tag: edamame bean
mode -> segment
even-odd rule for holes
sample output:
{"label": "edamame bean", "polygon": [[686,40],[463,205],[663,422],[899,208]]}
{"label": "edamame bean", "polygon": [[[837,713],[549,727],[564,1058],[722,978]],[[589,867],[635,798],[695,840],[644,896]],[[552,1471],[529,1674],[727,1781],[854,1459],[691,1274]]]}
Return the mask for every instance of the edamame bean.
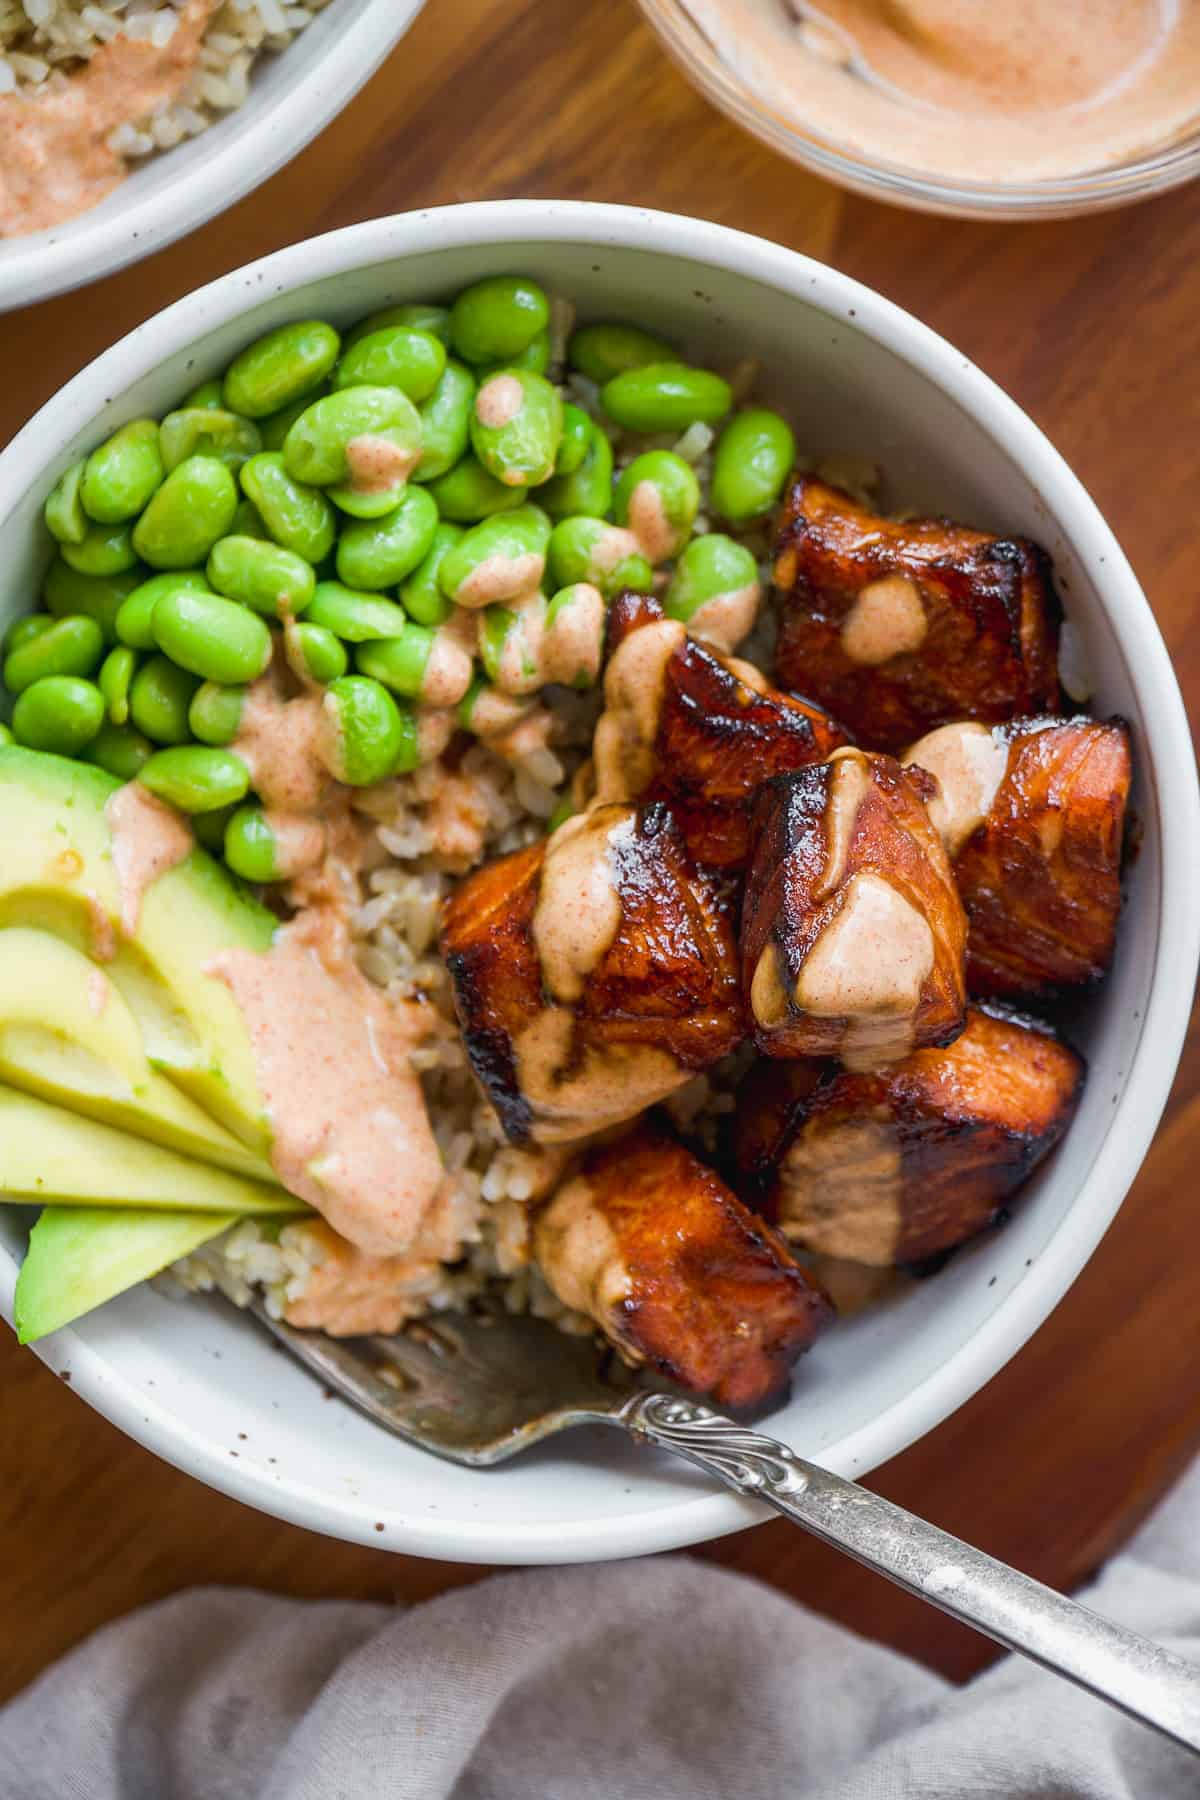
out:
{"label": "edamame bean", "polygon": [[287,872],[279,854],[274,831],[261,807],[252,805],[238,807],[229,819],[224,835],[223,854],[228,866],[242,879],[257,884],[269,883],[283,878]]}
{"label": "edamame bean", "polygon": [[317,585],[305,622],[318,625],[346,642],[357,643],[400,635],[407,623],[407,616],[400,606],[376,593],[357,591],[337,581],[323,581]]}
{"label": "edamame bean", "polygon": [[355,665],[359,672],[380,682],[394,693],[413,698],[419,697],[436,635],[432,630],[415,624],[408,624],[400,635],[363,644],[355,653]]}
{"label": "edamame bean", "polygon": [[257,454],[263,447],[260,431],[250,420],[223,409],[203,408],[184,408],[168,414],[159,428],[159,440],[163,464],[168,473],[193,454],[214,457],[235,471],[252,455]]}
{"label": "edamame bean", "polygon": [[153,576],[133,588],[116,612],[114,633],[121,643],[134,650],[149,651],[156,647],[152,621],[155,607],[163,596],[180,592],[209,593],[211,589],[203,573],[199,571],[178,571]]}
{"label": "edamame bean", "polygon": [[66,675],[49,675],[27,687],[17,698],[12,714],[12,730],[17,742],[29,748],[71,757],[76,756],[96,737],[104,721],[104,700],[95,684],[79,677]]}
{"label": "edamame bean", "polygon": [[601,387],[617,376],[631,370],[674,361],[672,346],[656,336],[637,327],[618,323],[601,322],[579,326],[572,334],[568,343],[567,360],[570,366]]}
{"label": "edamame bean", "polygon": [[732,393],[728,383],[712,372],[670,362],[630,369],[612,378],[602,389],[601,401],[607,415],[625,430],[644,433],[682,431],[695,422],[714,425],[732,409]]}
{"label": "edamame bean", "polygon": [[761,597],[757,562],[750,550],[723,534],[709,533],[694,539],[680,554],[664,599],[666,616],[683,621],[692,633],[729,655],[754,626]]}
{"label": "edamame bean", "polygon": [[354,521],[345,528],[338,544],[336,562],[338,578],[349,587],[364,590],[376,590],[395,586],[411,574],[429,552],[438,524],[438,509],[429,489],[414,486],[406,489],[397,508],[379,521]]}
{"label": "edamame bean", "polygon": [[348,485],[339,485],[326,490],[328,497],[339,511],[355,519],[376,520],[385,517],[395,510],[403,489],[391,486],[379,492],[363,491]]}
{"label": "edamame bean", "polygon": [[433,393],[446,366],[446,348],[439,338],[427,331],[405,327],[390,327],[364,336],[346,350],[334,372],[334,389],[338,390],[361,385],[397,388],[415,403],[422,402]]}
{"label": "edamame bean", "polygon": [[552,347],[549,331],[545,330],[538,334],[524,350],[513,356],[478,366],[475,371],[478,380],[481,384],[495,374],[507,370],[546,375],[550,369]]}
{"label": "edamame bean", "polygon": [[87,535],[88,521],[80,499],[80,487],[87,459],[80,459],[61,474],[45,503],[44,516],[48,529],[58,542],[80,544]]}
{"label": "edamame bean", "polygon": [[464,536],[462,528],[444,521],[437,528],[429,551],[421,563],[400,589],[399,597],[407,614],[419,624],[435,628],[453,615],[454,605],[441,591],[439,576],[441,565],[446,555]]}
{"label": "edamame bean", "polygon": [[439,582],[444,595],[458,605],[476,609],[529,594],[538,588],[544,575],[551,526],[545,514],[536,506],[525,506],[514,512],[495,516],[473,527],[448,551],[439,568]]}
{"label": "edamame bean", "polygon": [[538,691],[545,682],[541,657],[546,626],[547,604],[544,594],[533,593],[511,608],[500,605],[487,607],[480,618],[479,651],[488,678],[504,693],[519,696],[529,695]]}
{"label": "edamame bean", "polygon": [[185,570],[202,563],[217,540],[228,533],[239,500],[236,482],[228,467],[214,457],[199,455],[187,458],[165,478],[138,521],[132,538],[138,555],[152,567],[161,570]]}
{"label": "edamame bean", "polygon": [[191,816],[191,828],[198,844],[215,857],[223,856],[225,834],[230,821],[237,809],[234,805]]}
{"label": "edamame bean", "polygon": [[149,658],[135,674],[129,693],[129,716],[134,727],[157,744],[170,745],[187,743],[189,737],[188,712],[192,698],[199,684],[195,677],[160,653]]}
{"label": "edamame bean", "polygon": [[119,524],[137,517],[148,503],[162,481],[165,473],[157,422],[151,419],[138,419],[124,425],[88,457],[80,486],[80,501],[89,517],[101,524]]}
{"label": "edamame bean", "polygon": [[116,635],[116,619],[125,600],[145,580],[146,572],[140,565],[111,576],[91,576],[77,572],[56,556],[47,571],[41,594],[48,611],[58,617],[82,614],[94,619],[101,628],[107,642],[114,642]]}
{"label": "edamame bean", "polygon": [[541,661],[543,679],[585,690],[595,685],[603,662],[606,616],[603,596],[594,584],[581,582],[566,586],[553,595],[547,608]]}
{"label": "edamame bean", "polygon": [[549,324],[549,302],[543,290],[525,277],[493,276],[473,285],[458,296],[451,311],[450,330],[452,344],[457,354],[468,363],[486,364],[509,360],[519,355]]}
{"label": "edamame bean", "polygon": [[39,680],[53,676],[91,676],[102,658],[104,639],[99,625],[90,617],[75,615],[60,619],[8,655],[3,663],[3,680],[10,693],[18,695]]}
{"label": "edamame bean", "polygon": [[412,478],[419,482],[432,482],[452,470],[466,452],[469,444],[471,416],[476,392],[476,379],[463,364],[449,359],[436,387],[421,409],[421,456]]}
{"label": "edamame bean", "polygon": [[616,521],[631,530],[649,561],[656,566],[678,554],[689,538],[700,508],[700,487],[693,467],[671,451],[650,451],[634,459],[621,476],[613,496]]}
{"label": "edamame bean", "polygon": [[609,438],[593,420],[590,424],[588,445],[584,459],[576,470],[558,475],[538,490],[538,503],[555,520],[574,515],[589,515],[603,519],[610,512],[613,500],[613,453]]}
{"label": "edamame bean", "polygon": [[383,684],[362,675],[346,675],[328,686],[323,703],[322,759],[334,778],[350,786],[368,786],[394,773],[410,773],[418,764],[418,737],[416,719],[411,707],[402,709]]}
{"label": "edamame bean", "polygon": [[104,577],[124,573],[136,565],[139,554],[133,542],[133,527],[128,523],[112,525],[92,523],[80,543],[61,543],[60,554],[63,560],[79,574],[96,577]]}
{"label": "edamame bean", "polygon": [[347,351],[364,338],[384,329],[402,327],[430,332],[448,347],[450,342],[450,312],[448,308],[432,304],[418,303],[407,303],[379,310],[364,318],[347,333],[344,340],[344,347]]}
{"label": "edamame bean", "polygon": [[244,498],[240,499],[231,524],[229,535],[250,537],[260,540],[269,540],[270,535],[257,509],[251,500]]}
{"label": "edamame bean", "polygon": [[181,591],[158,600],[153,616],[153,632],[159,648],[179,667],[205,680],[231,685],[252,682],[266,667],[272,655],[272,637],[264,620],[244,606],[218,595]]}
{"label": "edamame bean", "polygon": [[549,540],[547,567],[554,588],[565,588],[581,583],[594,585],[607,599],[627,588],[650,593],[653,588],[653,572],[636,539],[628,530],[600,519],[578,516],[558,521]]}
{"label": "edamame bean", "polygon": [[6,657],[51,628],[54,623],[53,616],[36,613],[17,618],[9,627],[3,639],[3,653]]}
{"label": "edamame bean", "polygon": [[462,728],[486,739],[509,732],[533,711],[536,702],[528,697],[522,699],[503,693],[480,675],[472,683],[457,710],[458,721]]}
{"label": "edamame bean", "polygon": [[795,459],[796,447],[794,434],[788,422],[774,411],[754,407],[734,415],[718,438],[714,454],[711,499],[713,512],[734,524],[743,524],[763,516],[777,503]]}
{"label": "edamame bean", "polygon": [[256,508],[270,537],[277,543],[299,555],[316,568],[330,552],[335,541],[336,525],[334,509],[321,490],[295,480],[287,471],[282,454],[271,452],[252,457],[241,469],[240,479],[243,490]]}
{"label": "edamame bean", "polygon": [[587,454],[591,436],[591,421],[588,414],[574,404],[566,404],[563,410],[563,430],[555,463],[555,474],[560,476],[573,474],[582,464]]}
{"label": "edamame bean", "polygon": [[340,339],[336,331],[324,321],[305,321],[276,328],[249,346],[233,361],[224,378],[223,397],[225,408],[253,419],[265,418],[311,392],[332,370],[340,352]]}
{"label": "edamame bean", "polygon": [[183,409],[201,408],[208,409],[223,409],[222,381],[218,378],[212,378],[195,386],[184,397],[181,403]]}
{"label": "edamame bean", "polygon": [[153,746],[148,739],[128,725],[120,726],[106,721],[84,751],[84,760],[102,768],[123,782],[133,780],[153,751]]}
{"label": "edamame bean", "polygon": [[308,406],[288,432],[283,449],[284,466],[295,480],[313,485],[353,484],[366,492],[389,488],[398,494],[419,459],[421,436],[420,416],[413,402],[397,387],[355,386],[332,394]]}
{"label": "edamame bean", "polygon": [[294,402],[258,422],[262,449],[269,451],[282,451],[287,434],[293,424],[309,406],[332,391],[331,381],[326,380]]}
{"label": "edamame bean", "polygon": [[110,651],[101,666],[96,679],[105,701],[108,720],[114,725],[123,726],[128,722],[128,694],[138,663],[136,652],[123,645],[119,645]]}
{"label": "edamame bean", "polygon": [[442,518],[461,524],[471,524],[500,512],[517,508],[523,504],[527,490],[505,486],[486,470],[474,455],[467,453],[448,472],[430,483],[429,489]]}
{"label": "edamame bean", "polygon": [[140,770],[138,780],[159,798],[187,814],[202,814],[240,803],[249,790],[249,772],[241,758],[228,750],[200,745],[188,745],[158,751],[149,757]]}
{"label": "edamame bean", "polygon": [[234,741],[240,729],[246,691],[245,686],[205,681],[191,697],[188,714],[188,721],[192,734],[206,746],[224,746]]}
{"label": "edamame bean", "polygon": [[480,387],[475,398],[470,427],[472,447],[481,464],[505,486],[525,488],[542,483],[552,476],[563,427],[563,405],[559,393],[542,375],[508,369],[490,376]]}
{"label": "edamame bean", "polygon": [[342,642],[326,627],[305,620],[284,632],[285,653],[288,665],[299,680],[324,685],[347,673],[349,665],[348,654]]}
{"label": "edamame bean", "polygon": [[0,722],[0,749],[14,744],[16,741],[10,728],[6,725]]}
{"label": "edamame bean", "polygon": [[229,534],[214,545],[206,567],[208,581],[216,593],[236,601],[269,618],[300,617],[310,603],[315,587],[315,576],[312,566],[293,552],[271,542]]}

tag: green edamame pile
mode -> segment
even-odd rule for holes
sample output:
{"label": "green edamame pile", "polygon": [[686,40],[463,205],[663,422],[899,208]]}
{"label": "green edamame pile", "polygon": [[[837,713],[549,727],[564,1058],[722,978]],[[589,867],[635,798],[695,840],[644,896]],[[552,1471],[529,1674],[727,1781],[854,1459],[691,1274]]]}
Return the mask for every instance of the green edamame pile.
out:
{"label": "green edamame pile", "polygon": [[[787,420],[763,407],[739,407],[721,374],[685,362],[676,346],[630,322],[586,322],[567,337],[552,321],[561,310],[531,278],[503,275],[479,282],[445,304],[405,304],[382,309],[342,332],[324,319],[291,322],[250,343],[224,371],[185,394],[163,419],[131,419],[60,475],[43,508],[53,548],[38,611],[12,625],[1,647],[10,721],[0,738],[95,763],[196,817],[198,833],[248,880],[278,880],[285,872],[238,741],[246,692],[265,675],[278,691],[321,693],[320,762],[331,780],[362,787],[413,768],[446,741],[418,728],[430,711],[478,734],[553,683],[589,688],[601,674],[607,601],[626,587],[661,593],[667,613],[696,628],[732,600],[739,619],[752,621],[759,590],[756,555],[740,538],[760,525],[779,498],[795,454]],[[505,696],[505,707],[479,705],[488,694]]]}

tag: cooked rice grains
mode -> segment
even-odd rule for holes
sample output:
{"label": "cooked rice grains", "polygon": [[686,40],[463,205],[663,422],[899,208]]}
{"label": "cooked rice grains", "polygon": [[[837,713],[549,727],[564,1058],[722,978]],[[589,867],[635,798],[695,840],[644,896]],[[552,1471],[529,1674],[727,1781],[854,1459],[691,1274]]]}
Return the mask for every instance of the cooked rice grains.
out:
{"label": "cooked rice grains", "polygon": [[[329,0],[222,0],[207,27],[195,68],[178,98],[146,118],[117,126],[108,146],[126,161],[136,161],[195,136],[247,100],[252,69],[260,53],[282,51],[329,4]],[[30,95],[65,84],[75,70],[105,44],[120,35],[162,47],[171,39],[183,0],[0,0],[0,95],[18,92]]]}
{"label": "cooked rice grains", "polygon": [[[440,904],[458,877],[482,862],[520,848],[539,838],[575,772],[588,755],[603,696],[550,687],[521,729],[521,751],[505,760],[480,742],[452,766],[440,761],[353,795],[353,805],[375,822],[373,853],[367,856],[352,924],[365,976],[398,998],[424,997],[432,1012],[431,1036],[412,1054],[451,1183],[450,1204],[463,1249],[453,1265],[411,1264],[388,1282],[398,1320],[461,1307],[486,1291],[501,1296],[508,1309],[547,1318],[571,1333],[591,1334],[594,1324],[557,1301],[530,1260],[528,1206],[555,1186],[566,1158],[563,1151],[508,1146],[494,1112],[473,1078],[455,1020],[451,982],[436,949]],[[218,1290],[242,1306],[258,1291],[275,1317],[302,1303],[313,1272],[329,1255],[329,1231],[321,1222],[245,1222],[175,1266],[169,1278],[188,1290]],[[733,1109],[733,1091],[752,1052],[744,1049],[679,1090],[665,1103],[678,1129],[699,1145],[714,1149],[721,1115]],[[712,529],[706,517],[714,432],[699,424],[680,437],[613,437],[617,470],[648,448],[670,448],[693,463],[702,489],[696,534]],[[805,460],[804,465],[865,498],[873,497],[878,472],[860,457]],[[772,662],[774,623],[766,607],[739,655],[769,671]],[[564,386],[570,399],[598,417],[598,390],[582,376],[570,375]],[[758,557],[766,584],[767,531],[762,527],[739,534]],[[737,371],[740,401],[749,397],[758,370],[749,365]],[[556,335],[564,342],[569,319]]]}

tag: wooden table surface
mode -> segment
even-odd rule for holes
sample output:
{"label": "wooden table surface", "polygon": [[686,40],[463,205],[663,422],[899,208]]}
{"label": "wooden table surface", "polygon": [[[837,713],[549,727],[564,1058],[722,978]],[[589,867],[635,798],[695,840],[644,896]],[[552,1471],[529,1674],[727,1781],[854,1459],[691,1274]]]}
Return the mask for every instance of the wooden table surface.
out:
{"label": "wooden table surface", "polygon": [[[684,83],[627,0],[432,0],[423,18],[352,107],[301,158],[232,211],[155,258],[88,290],[0,319],[0,437],[6,439],[76,368],[154,310],[221,272],[316,231],[422,205],[521,195],[631,201],[705,216],[813,253],[874,286],[947,335],[1016,397],[1071,461],[1120,536],[1151,598],[1194,712],[1200,712],[1200,589],[1194,551],[1200,437],[1200,193],[1187,188],[1138,209],[1065,223],[987,226],[921,218],[840,194],[797,171],[725,122]],[[1156,1145],[1115,1226],[1060,1309],[1010,1365],[952,1419],[872,1477],[879,1491],[1057,1586],[1076,1585],[1116,1547],[1200,1446],[1200,1263],[1195,1222],[1196,1168],[1200,1160],[1200,1044],[1195,1029]],[[486,1573],[325,1541],[212,1493],[124,1439],[5,1333],[0,1346],[4,1475],[0,1503],[0,1695],[14,1691],[98,1624],[191,1583],[247,1583],[290,1594],[417,1601]],[[962,1678],[990,1658],[984,1641],[785,1525],[768,1524],[695,1553],[764,1580],[826,1614]]]}

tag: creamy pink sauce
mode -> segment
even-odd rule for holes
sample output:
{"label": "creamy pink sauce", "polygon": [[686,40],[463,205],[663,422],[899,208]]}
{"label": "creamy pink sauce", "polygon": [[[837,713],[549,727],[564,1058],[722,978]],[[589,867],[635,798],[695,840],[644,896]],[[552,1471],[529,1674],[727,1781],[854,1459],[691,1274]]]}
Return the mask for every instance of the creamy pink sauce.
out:
{"label": "creamy pink sauce", "polygon": [[570,600],[561,605],[542,642],[540,664],[543,680],[548,683],[573,684],[582,677],[594,680],[599,671],[603,650],[606,605],[600,590],[589,583],[578,583],[572,588]]}
{"label": "creamy pink sauce", "polygon": [[290,698],[284,690],[282,670],[274,666],[249,687],[244,700],[239,730],[229,748],[245,762],[274,834],[282,874],[293,876],[320,862],[326,850],[330,822],[346,813],[348,803],[322,761],[324,689],[313,686]]}
{"label": "creamy pink sauce", "polygon": [[688,634],[719,654],[730,656],[753,629],[760,608],[762,591],[761,584],[756,581],[741,588],[712,596],[698,607],[687,622]]}
{"label": "creamy pink sauce", "polygon": [[928,629],[928,622],[920,592],[913,580],[901,575],[890,575],[870,583],[860,591],[841,629],[841,645],[848,658],[861,665],[876,667],[899,655],[914,652],[921,647]]}
{"label": "creamy pink sauce", "polygon": [[135,779],[117,790],[105,805],[105,816],[111,835],[112,860],[119,888],[121,929],[126,938],[136,936],[144,895],[151,885],[188,855],[194,846],[194,837],[182,817]]}
{"label": "creamy pink sauce", "polygon": [[611,1226],[595,1204],[591,1186],[585,1176],[578,1176],[563,1185],[536,1218],[534,1225],[534,1254],[548,1286],[565,1305],[584,1313],[608,1329],[620,1316],[622,1306],[632,1290],[632,1279]]}
{"label": "creamy pink sauce", "polygon": [[106,142],[119,125],[142,121],[177,97],[193,71],[208,22],[222,0],[187,0],[170,41],[161,48],[120,35],[104,46],[60,88],[0,98],[0,238],[44,230],[94,207],[119,185],[128,170],[125,160]]}
{"label": "creamy pink sauce", "polygon": [[629,499],[628,526],[643,553],[651,564],[662,563],[675,554],[679,547],[679,534],[671,523],[659,489],[655,482],[645,479],[635,486]]}
{"label": "creamy pink sauce", "polygon": [[84,890],[84,899],[89,921],[91,944],[91,954],[96,961],[111,962],[117,954],[117,931],[110,913],[93,891]]}
{"label": "creamy pink sauce", "polygon": [[419,451],[414,454],[382,435],[367,433],[354,438],[345,446],[351,491],[366,497],[395,493],[397,497],[420,459]]}
{"label": "creamy pink sauce", "polygon": [[478,642],[479,619],[477,614],[456,605],[450,618],[437,628],[421,684],[420,696],[423,703],[435,709],[453,708],[463,698],[470,686],[474,670],[474,658]]}
{"label": "creamy pink sauce", "polygon": [[630,808],[602,807],[568,819],[549,839],[541,872],[538,899],[532,922],[532,936],[540,960],[544,985],[555,1000],[571,1004],[581,999],[586,982],[612,946],[624,917],[616,856],[621,845],[632,842],[636,817]]}
{"label": "creamy pink sauce", "polygon": [[1169,144],[1193,127],[1200,102],[1200,7],[1192,0],[1008,0],[1003,6],[963,0],[682,0],[727,67],[772,113],[869,161],[883,161],[929,175],[1015,184],[1102,168]]}
{"label": "creamy pink sauce", "polygon": [[427,1296],[442,1263],[457,1253],[460,1241],[448,1228],[448,1208],[436,1206],[412,1249],[400,1255],[378,1255],[365,1252],[338,1235],[325,1221],[315,1220],[287,1228],[290,1235],[300,1237],[313,1260],[303,1296],[285,1306],[285,1320],[299,1329],[320,1329],[336,1337],[396,1333],[406,1321],[427,1311]]}
{"label": "creamy pink sauce", "polygon": [[605,710],[597,725],[593,741],[597,800],[620,801],[634,798],[644,790],[656,770],[655,752],[668,663],[687,638],[682,622],[663,619],[631,632],[613,655],[605,675]]}
{"label": "creamy pink sauce", "polygon": [[441,776],[427,810],[427,822],[432,836],[431,851],[449,872],[464,872],[481,859],[491,822],[489,807],[478,781],[447,771]]}
{"label": "creamy pink sauce", "polygon": [[526,552],[513,557],[496,554],[484,559],[460,586],[455,596],[458,605],[475,610],[493,604],[517,600],[539,590],[545,571],[545,556],[534,552]]}
{"label": "creamy pink sauce", "polygon": [[342,932],[318,911],[302,914],[278,932],[269,951],[226,950],[209,961],[205,972],[226,983],[244,1018],[253,1048],[258,1080],[273,1133],[271,1163],[284,1187],[316,1208],[340,1234],[364,1252],[393,1256],[410,1250],[436,1198],[442,1179],[442,1164],[409,1052],[427,1032],[426,1012],[418,1003],[389,1001],[354,965]]}
{"label": "creamy pink sauce", "polygon": [[521,382],[515,375],[502,373],[491,378],[479,389],[475,404],[476,417],[486,429],[501,429],[513,421],[521,411],[524,397]]}
{"label": "creamy pink sauce", "polygon": [[102,1017],[108,1005],[111,993],[110,983],[101,970],[93,968],[88,973],[86,985],[86,998],[89,1009],[96,1018]]}

